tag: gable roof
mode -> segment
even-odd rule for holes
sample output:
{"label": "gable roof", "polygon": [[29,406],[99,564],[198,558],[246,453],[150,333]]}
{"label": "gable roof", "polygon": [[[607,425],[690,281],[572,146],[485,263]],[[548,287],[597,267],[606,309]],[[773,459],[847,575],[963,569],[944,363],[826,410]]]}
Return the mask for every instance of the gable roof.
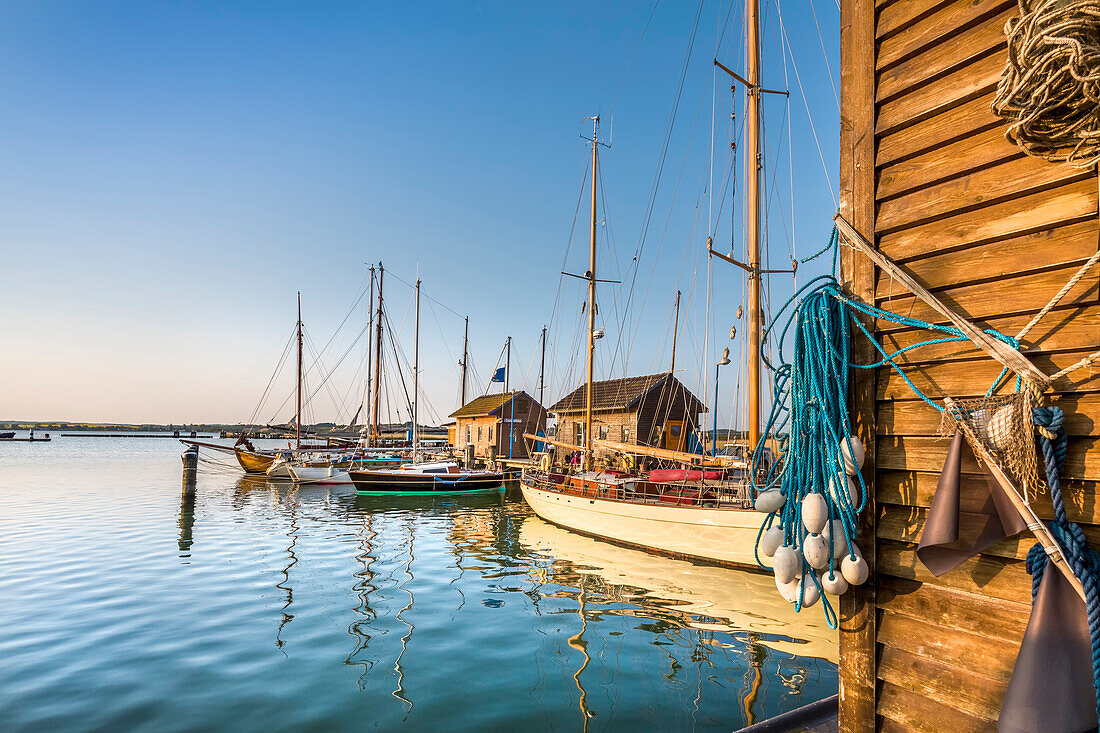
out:
{"label": "gable roof", "polygon": [[[671,391],[680,391],[695,404],[698,412],[705,412],[707,408],[686,387],[669,372],[657,374],[600,381],[593,383],[593,411],[608,410],[627,411],[635,409],[646,395],[654,389],[663,389]],[[550,412],[559,413],[579,412],[586,409],[586,385],[582,385],[549,408]]]}
{"label": "gable roof", "polygon": [[534,402],[524,391],[518,390],[513,392],[503,393],[487,394],[476,398],[449,415],[449,417],[456,418],[485,417],[490,416],[504,407],[515,397],[526,396]]}

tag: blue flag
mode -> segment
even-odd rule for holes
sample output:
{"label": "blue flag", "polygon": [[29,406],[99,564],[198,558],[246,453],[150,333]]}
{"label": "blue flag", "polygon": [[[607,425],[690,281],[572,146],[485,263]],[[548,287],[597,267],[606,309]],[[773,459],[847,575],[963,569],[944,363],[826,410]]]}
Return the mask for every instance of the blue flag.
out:
{"label": "blue flag", "polygon": [[498,382],[503,383],[505,380],[505,367],[499,367],[494,373],[490,383]]}

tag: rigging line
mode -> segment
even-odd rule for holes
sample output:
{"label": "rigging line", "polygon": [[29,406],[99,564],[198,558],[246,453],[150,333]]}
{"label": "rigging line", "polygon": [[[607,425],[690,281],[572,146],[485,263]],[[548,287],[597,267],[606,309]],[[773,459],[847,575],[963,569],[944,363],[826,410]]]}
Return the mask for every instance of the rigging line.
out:
{"label": "rigging line", "polygon": [[428,302],[428,309],[440,335],[444,350],[449,360],[451,361],[452,367],[455,371],[456,375],[460,375],[461,373],[453,354],[450,349],[440,323],[432,307],[431,302]]}
{"label": "rigging line", "polygon": [[827,181],[830,194],[834,202],[834,206],[839,206],[836,193],[833,186],[813,121],[812,116],[801,80],[797,64],[794,60],[794,56],[786,32],[785,27],[777,0],[776,10],[779,20],[780,32],[791,58],[791,63],[805,108],[812,133],[822,166],[822,169]]}
{"label": "rigging line", "polygon": [[656,0],[640,36],[636,44],[633,52],[613,97],[608,110],[609,117],[621,90],[647,32],[651,22],[660,3],[660,0]]}
{"label": "rigging line", "polygon": [[[590,162],[589,156],[585,156],[586,161],[582,177],[572,223],[560,270],[562,272],[566,271],[569,256],[574,239],[579,212],[584,195]],[[559,275],[557,288],[547,328],[552,331],[559,308],[565,276]]]}
{"label": "rigging line", "polygon": [[292,330],[282,354],[257,404],[249,418],[249,424],[255,424],[258,417],[277,377],[282,368],[284,363],[293,347],[294,340],[297,333],[297,322]]}
{"label": "rigging line", "polygon": [[729,20],[734,4],[733,0],[730,0],[729,4],[728,4],[725,18],[722,23],[721,30],[715,49],[715,55],[717,58],[717,53],[720,49],[723,41],[726,30],[729,24]]}
{"label": "rigging line", "polygon": [[[643,218],[643,223],[638,245],[635,251],[635,259],[639,258],[644,248],[657,196],[669,145],[676,119],[688,68],[695,41],[704,0],[700,0],[697,8],[674,99],[674,103],[669,118],[649,198]],[[637,268],[635,268],[627,301],[626,308],[628,315],[632,299],[637,273]]]}
{"label": "rigging line", "polygon": [[[331,383],[330,378],[335,371],[358,342],[366,330],[365,325],[364,328],[332,368],[327,375],[323,376],[321,382],[317,386],[314,394],[320,391],[321,387],[325,387],[331,401],[335,410],[339,410],[336,400],[336,396]],[[315,367],[323,371],[324,365],[319,356],[315,356]],[[309,341],[310,349],[315,352],[316,346],[310,337]],[[336,415],[339,419],[340,414]]]}
{"label": "rigging line", "polygon": [[[642,302],[644,304],[652,285],[661,251],[667,235],[669,225],[688,160],[707,93],[702,94],[696,115],[685,151],[680,171],[677,177],[676,181],[665,222],[653,261],[653,265]],[[624,362],[624,369],[631,354],[644,313],[644,306],[639,306],[638,317],[633,336],[623,356]],[[618,347],[613,357],[613,363],[618,354]]]}
{"label": "rigging line", "polygon": [[361,287],[357,297],[339,324],[318,356],[323,355],[327,350],[341,330],[367,292],[367,287]]}
{"label": "rigging line", "polygon": [[[392,326],[386,329],[394,356],[396,369],[405,395],[411,422],[412,410],[412,404],[404,377],[402,368],[401,359],[399,355],[397,345],[394,339]],[[390,325],[388,315],[383,309],[383,317],[388,325]]]}
{"label": "rigging line", "polygon": [[[809,0],[809,4],[819,39],[819,43],[822,51],[828,76],[838,111],[840,111],[840,105],[838,93],[835,85],[828,54],[825,47],[815,7],[813,0]],[[778,6],[779,0],[776,0]]]}
{"label": "rigging line", "polygon": [[[460,318],[466,318],[468,315],[461,314],[431,296],[424,291],[423,287],[421,287],[421,296],[450,312]],[[410,288],[415,290],[415,286],[394,273],[390,269],[385,272]]]}
{"label": "rigging line", "polygon": [[274,348],[278,345],[279,341],[277,340],[268,347],[268,348],[237,380],[232,386],[228,389],[211,405],[207,409],[201,417],[199,423],[205,423],[208,416],[220,402],[240,385],[245,379],[261,362],[265,360]]}

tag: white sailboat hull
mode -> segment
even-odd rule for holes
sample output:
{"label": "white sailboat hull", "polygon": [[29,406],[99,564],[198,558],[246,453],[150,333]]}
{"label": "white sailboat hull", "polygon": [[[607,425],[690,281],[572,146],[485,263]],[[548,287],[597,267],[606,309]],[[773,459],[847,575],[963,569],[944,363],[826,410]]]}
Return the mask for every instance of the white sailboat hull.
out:
{"label": "white sailboat hull", "polygon": [[722,508],[691,506],[671,506],[603,499],[544,490],[522,481],[521,488],[524,498],[538,516],[557,525],[590,535],[669,555],[708,561],[730,566],[759,569],[754,554],[756,539],[765,515],[750,509]]}
{"label": "white sailboat hull", "polygon": [[289,464],[289,470],[294,481],[299,483],[320,484],[351,484],[351,478],[346,470],[329,466],[310,466]]}

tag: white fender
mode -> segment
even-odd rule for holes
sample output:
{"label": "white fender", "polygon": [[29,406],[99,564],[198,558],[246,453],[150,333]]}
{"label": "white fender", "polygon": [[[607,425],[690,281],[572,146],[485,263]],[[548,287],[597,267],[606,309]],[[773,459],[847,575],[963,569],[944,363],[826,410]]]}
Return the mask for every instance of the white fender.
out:
{"label": "white fender", "polygon": [[786,497],[777,489],[772,489],[761,492],[756,498],[754,505],[756,510],[767,514],[774,512],[783,507],[786,501]]}
{"label": "white fender", "polygon": [[763,533],[759,545],[760,554],[767,557],[773,557],[777,549],[782,545],[784,538],[784,534],[782,529],[778,525],[774,525]]}
{"label": "white fender", "polygon": [[837,596],[842,595],[848,590],[849,585],[840,571],[834,568],[825,570],[820,577],[821,585],[826,592]]}
{"label": "white fender", "polygon": [[857,436],[851,435],[845,440],[841,437],[840,444],[840,462],[847,474],[854,475],[862,468],[866,455],[864,446]]}
{"label": "white fender", "polygon": [[805,537],[802,544],[802,551],[807,563],[813,568],[819,570],[827,565],[831,556],[828,540],[820,534],[810,534]]}
{"label": "white fender", "polygon": [[798,577],[802,569],[802,553],[787,544],[776,549],[773,559],[773,569],[778,582],[787,583]]}
{"label": "white fender", "polygon": [[829,518],[828,506],[825,497],[816,491],[805,496],[802,501],[802,521],[807,531],[813,534],[819,534],[827,523]]}

